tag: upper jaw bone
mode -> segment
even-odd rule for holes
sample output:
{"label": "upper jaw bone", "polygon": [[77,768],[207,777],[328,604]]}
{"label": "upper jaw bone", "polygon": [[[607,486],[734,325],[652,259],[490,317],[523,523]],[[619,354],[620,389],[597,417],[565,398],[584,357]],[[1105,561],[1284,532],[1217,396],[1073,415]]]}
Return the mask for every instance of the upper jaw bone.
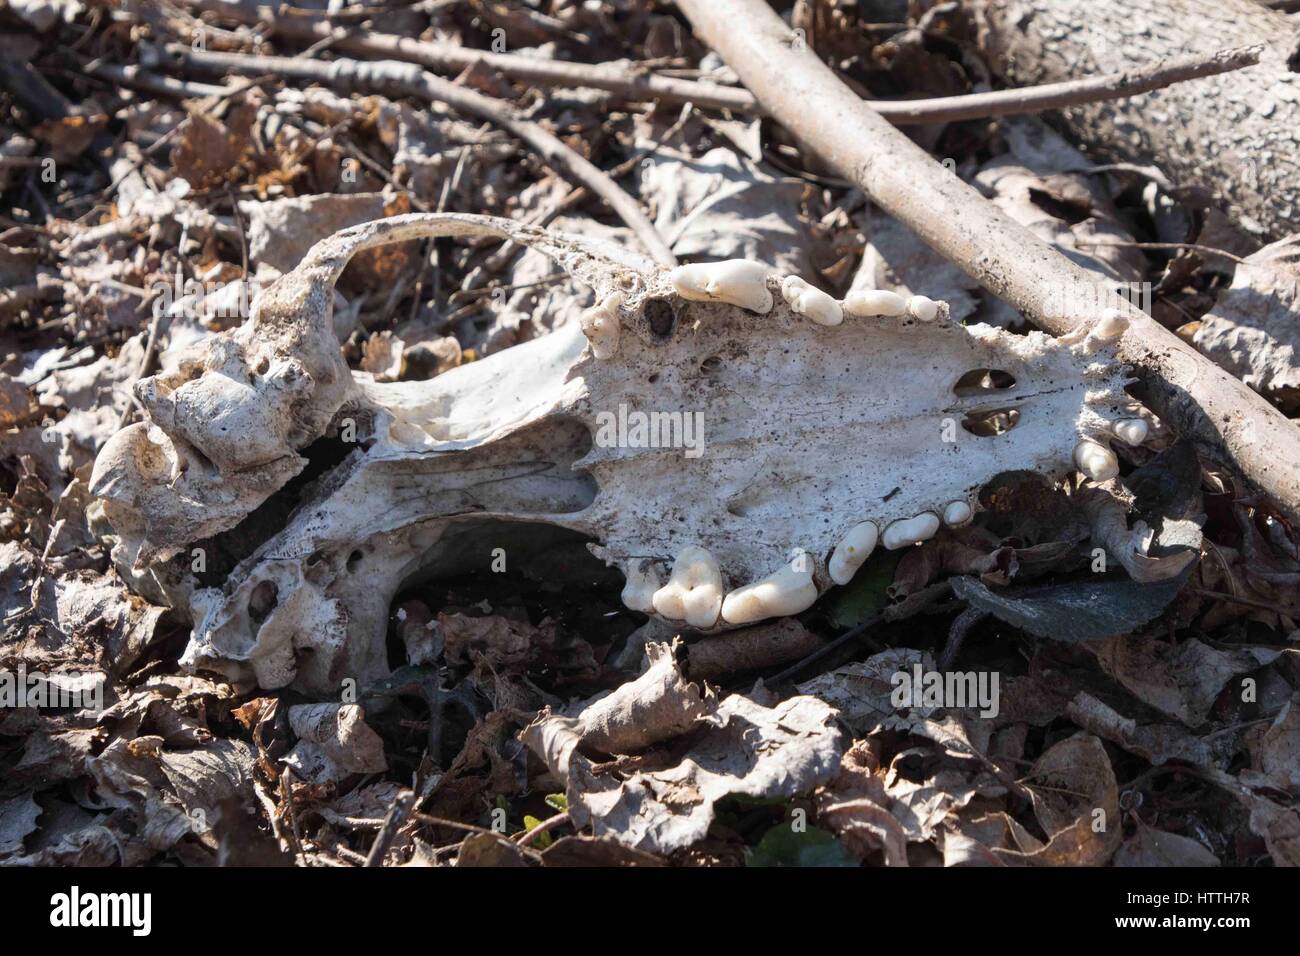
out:
{"label": "upper jaw bone", "polygon": [[813,579],[814,563],[806,551],[798,550],[786,566],[758,581],[730,592],[723,601],[721,609],[722,618],[726,623],[735,625],[752,623],[773,617],[797,614],[811,606],[818,598],[818,591]]}
{"label": "upper jaw bone", "polygon": [[689,546],[682,549],[674,562],[669,581],[652,595],[652,606],[661,616],[674,620],[683,620],[694,628],[711,628],[717,623],[723,600],[723,589],[721,573],[717,560],[709,551],[696,546]]}
{"label": "upper jaw bone", "polygon": [[738,306],[760,314],[767,314],[775,302],[766,282],[770,269],[763,264],[741,259],[715,262],[691,264],[676,267],[669,274],[670,283],[679,296],[689,300],[722,302]]}

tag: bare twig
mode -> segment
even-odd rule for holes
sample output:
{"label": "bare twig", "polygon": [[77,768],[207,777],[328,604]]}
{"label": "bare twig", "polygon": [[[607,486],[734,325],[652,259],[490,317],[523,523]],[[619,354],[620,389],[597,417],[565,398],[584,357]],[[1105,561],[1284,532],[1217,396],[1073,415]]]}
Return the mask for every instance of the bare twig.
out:
{"label": "bare twig", "polygon": [[379,867],[397,834],[408,818],[415,804],[414,795],[408,791],[399,794],[391,806],[365,860],[365,867]]}
{"label": "bare twig", "polygon": [[[768,110],[802,142],[940,253],[1041,327],[1058,335],[1092,327],[1109,304],[1090,297],[1068,316],[1052,306],[1054,297],[1065,291],[1094,288],[1099,276],[1072,262],[1024,226],[1018,224],[893,127],[848,88],[805,44],[795,44],[792,32],[763,0],[678,0],[699,37],[719,52]],[[1270,496],[1291,519],[1300,521],[1300,431],[1256,393],[1130,304],[1116,302],[1132,325],[1120,342],[1120,357],[1138,367],[1146,387],[1146,400],[1162,418],[1187,437],[1210,459],[1229,460],[1250,483]]]}
{"label": "bare twig", "polygon": [[346,92],[381,93],[388,95],[416,97],[446,104],[459,111],[479,116],[509,131],[537,151],[553,169],[565,171],[606,202],[633,231],[647,251],[660,265],[675,266],[675,257],[635,199],[613,182],[608,175],[538,124],[521,116],[508,104],[439,78],[410,64],[393,61],[365,62],[347,59],[320,62],[296,58],[196,51],[176,43],[165,47],[170,64],[221,73],[258,74],[268,72],[295,79],[315,81]]}
{"label": "bare twig", "polygon": [[[248,0],[186,0],[185,6],[246,24],[266,23],[281,37],[305,41],[333,40],[333,48],[356,56],[390,58],[445,72],[483,66],[515,80],[546,87],[582,87],[603,90],[631,100],[692,103],[696,106],[752,113],[763,109],[748,90],[651,74],[636,66],[606,63],[593,65],[473,49],[449,43],[427,41],[334,25],[322,16],[281,15],[273,8]],[[947,97],[900,101],[868,100],[873,109],[896,125],[911,125],[1038,112],[1079,104],[1129,97],[1193,79],[1232,71],[1258,63],[1261,47],[1216,52],[1213,56],[1195,55],[1163,61],[1142,68],[1038,86]]]}

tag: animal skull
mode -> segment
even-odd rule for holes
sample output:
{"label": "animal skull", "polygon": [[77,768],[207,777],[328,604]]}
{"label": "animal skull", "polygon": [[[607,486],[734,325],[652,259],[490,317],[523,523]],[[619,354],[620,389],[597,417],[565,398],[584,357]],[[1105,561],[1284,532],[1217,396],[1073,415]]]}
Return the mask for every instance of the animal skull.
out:
{"label": "animal skull", "polygon": [[[96,461],[92,485],[118,537],[113,557],[144,591],[190,607],[195,624],[184,663],[318,696],[332,696],[345,676],[365,682],[387,674],[385,639],[390,600],[406,582],[454,564],[469,531],[487,518],[561,526],[590,536],[594,553],[624,569],[626,605],[707,631],[803,611],[830,586],[847,583],[875,547],[902,548],[971,519],[980,487],[999,472],[1027,468],[1058,479],[1075,467],[1096,481],[1115,474],[1111,439],[1142,441],[1146,425],[1136,415],[1112,346],[1125,327],[1119,316],[1068,340],[951,323],[944,304],[882,292],[854,293],[842,304],[804,281],[743,261],[686,265],[668,272],[626,251],[486,216],[404,215],[349,228],[317,244],[300,265],[259,296],[245,325],[207,340],[195,358],[136,387],[149,418],[113,436]],[[596,307],[553,333],[424,381],[381,385],[348,371],[332,329],[333,285],[353,254],[378,245],[431,236],[496,237],[535,247],[596,292]],[[352,429],[358,442],[343,461],[308,485],[283,527],[244,558],[220,588],[200,588],[181,570],[187,548],[237,526],[302,471],[308,444]],[[1014,428],[984,435],[974,423],[999,417]]]}

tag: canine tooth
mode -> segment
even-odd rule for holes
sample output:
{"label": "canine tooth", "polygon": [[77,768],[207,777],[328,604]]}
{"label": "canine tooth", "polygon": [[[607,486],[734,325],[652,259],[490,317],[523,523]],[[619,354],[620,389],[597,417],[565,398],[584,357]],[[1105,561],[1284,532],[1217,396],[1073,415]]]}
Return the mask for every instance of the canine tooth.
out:
{"label": "canine tooth", "polygon": [[1085,439],[1076,444],[1073,455],[1075,463],[1081,472],[1094,481],[1105,481],[1118,476],[1118,459],[1111,450],[1093,441]]}
{"label": "canine tooth", "polygon": [[833,297],[808,283],[800,277],[791,275],[786,277],[783,281],[781,289],[783,297],[795,313],[805,315],[817,324],[828,326],[837,326],[843,322],[843,314],[841,306]]}
{"label": "canine tooth", "polygon": [[624,301],[622,294],[614,293],[595,306],[583,312],[580,318],[581,329],[590,342],[593,353],[597,359],[602,360],[613,357],[618,351],[620,332],[620,320],[619,311]]}
{"label": "canine tooth", "polygon": [[940,518],[932,512],[923,512],[911,518],[896,520],[887,526],[882,537],[883,544],[889,550],[894,550],[924,541],[934,536],[940,526]]}
{"label": "canine tooth", "polygon": [[970,521],[973,516],[972,508],[967,502],[958,500],[949,503],[944,510],[943,517],[944,523],[954,527],[963,525]]}
{"label": "canine tooth", "polygon": [[831,578],[838,586],[847,584],[876,547],[878,536],[878,528],[873,522],[864,521],[851,528],[835,548],[828,564],[828,570]]}
{"label": "canine tooth", "polygon": [[716,262],[690,264],[676,267],[669,273],[669,279],[675,291],[684,298],[697,301],[719,301],[735,305],[759,313],[770,312],[774,299],[765,282],[770,269],[763,264],[742,259],[735,259]]}
{"label": "canine tooth", "polygon": [[722,603],[721,612],[723,620],[730,624],[747,624],[773,617],[796,614],[808,608],[816,601],[818,594],[813,578],[813,561],[806,552],[799,551],[786,566],[758,581],[730,592]]}
{"label": "canine tooth", "polygon": [[909,298],[907,302],[907,312],[918,320],[924,322],[933,322],[939,314],[939,303],[925,296],[916,295]]}
{"label": "canine tooth", "polygon": [[1101,318],[1092,331],[1092,337],[1100,341],[1108,342],[1120,338],[1128,328],[1130,324],[1129,319],[1116,308],[1107,308],[1103,313]]}
{"label": "canine tooth", "polygon": [[1130,419],[1118,421],[1112,426],[1112,430],[1116,436],[1130,446],[1138,446],[1147,438],[1149,428],[1148,423],[1142,419]]}
{"label": "canine tooth", "polygon": [[844,300],[843,309],[851,315],[858,317],[892,316],[900,316],[906,313],[908,304],[905,298],[891,291],[879,290],[851,292]]}
{"label": "canine tooth", "polygon": [[674,620],[683,620],[694,628],[711,628],[717,621],[723,600],[722,580],[718,562],[706,549],[696,546],[682,548],[675,561],[667,584],[655,591],[652,597],[652,606],[661,616]]}
{"label": "canine tooth", "polygon": [[653,562],[643,559],[629,561],[625,569],[626,584],[621,593],[622,602],[630,609],[648,614],[654,610],[653,595],[661,588],[662,583]]}

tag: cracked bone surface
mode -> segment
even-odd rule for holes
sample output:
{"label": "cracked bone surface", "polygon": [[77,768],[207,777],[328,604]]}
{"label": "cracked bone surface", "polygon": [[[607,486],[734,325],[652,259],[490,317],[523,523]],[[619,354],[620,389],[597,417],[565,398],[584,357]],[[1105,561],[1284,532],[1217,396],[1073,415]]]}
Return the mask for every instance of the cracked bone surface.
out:
{"label": "cracked bone surface", "polygon": [[[1071,342],[949,322],[946,308],[906,307],[890,293],[868,294],[845,312],[884,317],[825,326],[792,310],[782,294],[783,278],[757,262],[697,263],[670,272],[619,248],[484,216],[431,214],[395,217],[349,228],[316,245],[300,265],[260,295],[245,326],[206,340],[191,361],[137,386],[149,420],[126,427],[109,441],[96,462],[91,485],[118,537],[113,560],[147,594],[162,594],[194,619],[185,664],[322,698],[336,696],[342,678],[370,681],[388,673],[386,636],[391,600],[405,586],[434,576],[488,571],[491,549],[523,547],[526,537],[564,529],[586,536],[594,553],[629,574],[628,605],[709,631],[803,609],[828,588],[848,579],[875,545],[900,548],[936,533],[940,517],[968,518],[954,503],[977,502],[980,486],[1004,471],[1028,469],[1059,479],[1074,468],[1075,447],[1135,417],[1123,370],[1104,341]],[[594,291],[597,308],[547,335],[423,381],[380,384],[348,371],[332,331],[333,285],[352,254],[381,244],[434,236],[494,237],[534,247]],[[199,581],[189,572],[192,553],[221,546],[232,565]]]}

